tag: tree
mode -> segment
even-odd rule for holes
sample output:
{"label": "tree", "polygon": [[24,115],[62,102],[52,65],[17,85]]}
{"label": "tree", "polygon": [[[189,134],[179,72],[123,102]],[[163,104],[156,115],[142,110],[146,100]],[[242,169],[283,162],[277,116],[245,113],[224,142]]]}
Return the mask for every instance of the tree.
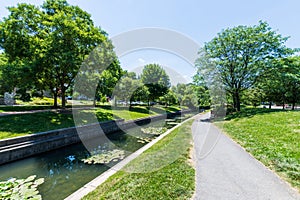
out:
{"label": "tree", "polygon": [[154,101],[161,96],[165,95],[170,87],[170,81],[169,77],[161,66],[157,64],[149,64],[145,66],[144,67],[141,76],[142,81],[148,89],[151,100]]}
{"label": "tree", "polygon": [[295,106],[300,100],[300,75],[299,71],[300,65],[300,56],[290,56],[292,57],[283,58],[275,60],[269,68],[271,69],[263,76],[259,79],[257,84],[264,92],[266,97],[265,98],[269,101],[271,106],[271,102],[276,102],[282,104],[284,109],[286,103],[292,103],[292,108],[294,111]]}
{"label": "tree", "polygon": [[0,46],[8,56],[11,62],[19,59],[28,64],[33,68],[37,75],[35,76],[42,85],[47,85],[50,90],[54,93],[54,99],[60,92],[62,99],[62,107],[65,107],[66,100],[65,95],[68,88],[72,86],[75,77],[85,57],[97,46],[104,42],[108,42],[106,33],[99,28],[95,27],[90,15],[78,7],[70,5],[64,0],[46,0],[42,6],[41,9],[32,5],[24,4],[18,4],[18,7],[9,7],[10,15],[0,24]]}
{"label": "tree", "polygon": [[121,78],[121,79],[118,83],[115,90],[114,91],[114,96],[121,100],[124,100],[126,105],[127,105],[128,100],[130,102],[129,104],[131,107],[131,101],[132,103],[134,93],[138,88],[142,86],[142,84],[140,81],[140,80],[133,79],[130,77],[125,76]]}
{"label": "tree", "polygon": [[114,61],[101,73],[98,86],[97,89],[97,93],[96,95],[104,97],[112,97],[112,94],[114,89],[116,85],[123,75],[125,73],[120,66],[120,64],[115,55]]}
{"label": "tree", "polygon": [[169,105],[176,104],[177,102],[177,98],[175,93],[171,90],[169,90],[168,93],[163,96],[162,96],[159,98],[161,103],[165,104],[165,108],[166,107]]}
{"label": "tree", "polygon": [[211,102],[209,88],[208,89],[207,84],[205,81],[203,76],[197,72],[196,75],[193,76],[193,85],[194,91],[197,97],[198,101],[198,105],[201,107],[206,107],[210,106]]}
{"label": "tree", "polygon": [[175,97],[176,101],[181,106],[187,106],[191,108],[194,108],[200,106],[205,106],[199,103],[205,100],[201,99],[200,99],[204,93],[208,92],[206,91],[202,91],[203,88],[194,84],[190,83],[188,84],[178,83],[177,85],[172,87],[171,89],[172,93]]}
{"label": "tree", "polygon": [[131,98],[132,101],[134,101],[147,102],[149,98],[149,93],[148,89],[145,85],[144,86],[140,80],[138,81],[140,81],[140,85],[134,92]]}
{"label": "tree", "polygon": [[243,103],[244,102],[247,105],[251,105],[255,107],[259,106],[263,100],[264,96],[264,95],[263,91],[260,88],[256,87],[252,87],[254,88],[250,88],[244,91],[241,98]]}
{"label": "tree", "polygon": [[[272,30],[266,22],[261,22],[257,25],[253,26],[238,26],[233,28],[229,28],[221,32],[209,42],[205,44],[204,50],[206,55],[214,66],[213,71],[209,71],[211,75],[216,76],[216,74],[224,86],[226,91],[231,95],[234,108],[240,111],[240,98],[241,92],[253,86],[265,68],[266,64],[275,58],[283,57],[293,52],[284,45],[284,44],[288,38],[283,36]],[[196,62],[196,65],[200,68],[207,66],[201,66],[201,62]]]}
{"label": "tree", "polygon": [[185,89],[183,98],[182,99],[181,105],[188,106],[186,107],[193,108],[198,107],[198,98],[195,91],[194,86],[193,84],[188,84],[187,86],[186,84],[186,89]]}
{"label": "tree", "polygon": [[282,63],[281,67],[283,72],[285,73],[285,79],[287,94],[287,98],[288,102],[292,104],[292,110],[296,109],[295,108],[296,102],[297,104],[300,100],[300,71],[299,73],[300,65],[300,57],[298,56],[292,56],[294,57],[290,57],[283,59],[281,59]]}
{"label": "tree", "polygon": [[186,84],[180,83],[179,82],[176,86],[172,86],[171,90],[175,95],[176,93],[176,98],[179,105],[182,105],[182,101],[185,94],[186,86]]}

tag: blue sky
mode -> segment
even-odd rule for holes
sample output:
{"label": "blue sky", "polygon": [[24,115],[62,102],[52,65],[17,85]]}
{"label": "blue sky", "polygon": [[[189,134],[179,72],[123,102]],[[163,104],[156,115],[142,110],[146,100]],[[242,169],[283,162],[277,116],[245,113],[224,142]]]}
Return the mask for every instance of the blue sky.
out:
{"label": "blue sky", "polygon": [[[211,0],[207,1],[197,0],[187,0],[183,1],[175,0],[85,0],[68,0],[70,4],[77,5],[91,14],[95,24],[103,29],[112,37],[126,31],[139,28],[148,27],[156,27],[174,30],[183,34],[189,37],[195,41],[201,46],[206,42],[210,41],[214,36],[223,29],[239,25],[252,25],[257,24],[259,20],[267,21],[274,30],[278,30],[282,35],[291,37],[286,44],[292,48],[300,47],[300,27],[299,23],[300,17],[300,0],[253,0],[249,1],[233,0]],[[190,81],[190,78],[195,70],[190,64],[172,54],[155,50],[143,50],[126,55],[120,58],[123,68],[132,69],[148,63],[155,62],[163,65],[172,68]],[[0,0],[0,18],[7,17],[8,13],[5,7],[15,5],[21,2],[25,2],[40,5],[44,1],[32,0],[25,0],[21,1],[15,0]]]}

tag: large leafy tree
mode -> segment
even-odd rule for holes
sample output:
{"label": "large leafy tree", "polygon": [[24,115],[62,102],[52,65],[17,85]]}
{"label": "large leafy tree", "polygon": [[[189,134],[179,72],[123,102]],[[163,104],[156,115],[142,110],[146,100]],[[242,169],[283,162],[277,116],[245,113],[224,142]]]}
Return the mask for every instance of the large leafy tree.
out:
{"label": "large leafy tree", "polygon": [[141,79],[143,83],[148,89],[149,93],[149,97],[150,97],[152,101],[154,101],[158,98],[168,93],[168,90],[171,86],[169,77],[165,71],[160,65],[156,64],[149,64],[144,66],[141,76]]}
{"label": "large leafy tree", "polygon": [[78,7],[70,5],[64,0],[46,0],[41,8],[26,4],[18,4],[18,6],[9,8],[10,15],[1,22],[0,29],[1,38],[0,45],[5,51],[11,61],[19,59],[26,63],[34,68],[38,82],[52,90],[55,98],[60,94],[62,98],[62,107],[65,107],[65,98],[66,90],[71,87],[82,62],[89,53],[97,46],[104,42],[108,42],[106,33],[99,28],[95,27],[90,15]]}
{"label": "large leafy tree", "polygon": [[[232,98],[234,108],[240,111],[240,98],[241,92],[253,86],[257,79],[265,69],[268,63],[275,58],[283,57],[292,52],[284,45],[288,37],[283,37],[275,31],[274,32],[266,22],[261,22],[257,25],[253,26],[239,26],[232,28],[225,29],[209,42],[205,44],[204,50],[205,52],[205,57],[209,58],[210,67],[213,67],[213,70],[208,70],[209,74],[218,78],[224,86],[226,91]],[[199,68],[208,67],[204,65],[200,65],[204,62],[197,63]]]}

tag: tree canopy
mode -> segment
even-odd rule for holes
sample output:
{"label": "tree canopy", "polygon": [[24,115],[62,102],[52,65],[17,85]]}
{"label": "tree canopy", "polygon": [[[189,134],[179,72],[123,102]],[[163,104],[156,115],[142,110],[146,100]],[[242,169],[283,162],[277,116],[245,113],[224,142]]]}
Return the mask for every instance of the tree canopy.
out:
{"label": "tree canopy", "polygon": [[61,93],[63,108],[65,105],[65,95],[66,91],[72,84],[81,64],[87,55],[96,47],[104,42],[109,43],[106,33],[100,28],[95,26],[90,15],[77,6],[70,5],[64,0],[46,0],[42,6],[38,7],[28,4],[23,3],[16,6],[8,8],[11,14],[0,23],[0,46],[5,52],[11,62],[15,62],[20,60],[36,74],[35,81],[45,88],[46,87],[52,91],[55,97]]}
{"label": "tree canopy", "polygon": [[[292,53],[292,51],[285,46],[285,43],[288,38],[282,36],[275,31],[274,32],[266,22],[259,22],[259,25],[249,26],[239,26],[232,28],[225,29],[209,42],[205,44],[204,51],[196,62],[196,65],[201,69],[210,68],[205,76],[210,77],[210,79],[218,78],[223,85],[226,91],[232,98],[234,108],[240,111],[240,96],[242,91],[247,89],[254,85],[258,78],[273,59],[284,57]],[[208,62],[203,62],[203,57],[207,58]]]}
{"label": "tree canopy", "polygon": [[159,97],[164,95],[168,93],[168,90],[171,86],[169,77],[165,71],[160,65],[156,64],[149,64],[144,66],[141,76],[141,79],[144,84],[148,89],[149,93],[149,95],[153,101]]}

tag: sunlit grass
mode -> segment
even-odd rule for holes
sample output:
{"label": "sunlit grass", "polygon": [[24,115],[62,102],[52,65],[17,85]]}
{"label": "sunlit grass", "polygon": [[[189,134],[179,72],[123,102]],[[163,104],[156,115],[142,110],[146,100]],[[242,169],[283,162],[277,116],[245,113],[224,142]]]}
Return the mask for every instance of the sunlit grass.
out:
{"label": "sunlit grass", "polygon": [[228,116],[229,121],[225,122],[223,127],[225,131],[255,157],[267,166],[275,171],[297,188],[300,189],[300,111],[283,111],[263,109],[244,109],[242,112]]}
{"label": "sunlit grass", "polygon": [[[131,199],[189,199],[192,197],[195,187],[195,173],[194,169],[189,162],[189,150],[191,147],[191,141],[192,137],[191,132],[191,125],[193,121],[191,120],[175,130],[137,158],[128,164],[123,171],[119,171],[96,189],[85,197],[83,199],[87,200],[100,199],[116,199],[120,200]],[[140,171],[145,173],[136,173]]]}

